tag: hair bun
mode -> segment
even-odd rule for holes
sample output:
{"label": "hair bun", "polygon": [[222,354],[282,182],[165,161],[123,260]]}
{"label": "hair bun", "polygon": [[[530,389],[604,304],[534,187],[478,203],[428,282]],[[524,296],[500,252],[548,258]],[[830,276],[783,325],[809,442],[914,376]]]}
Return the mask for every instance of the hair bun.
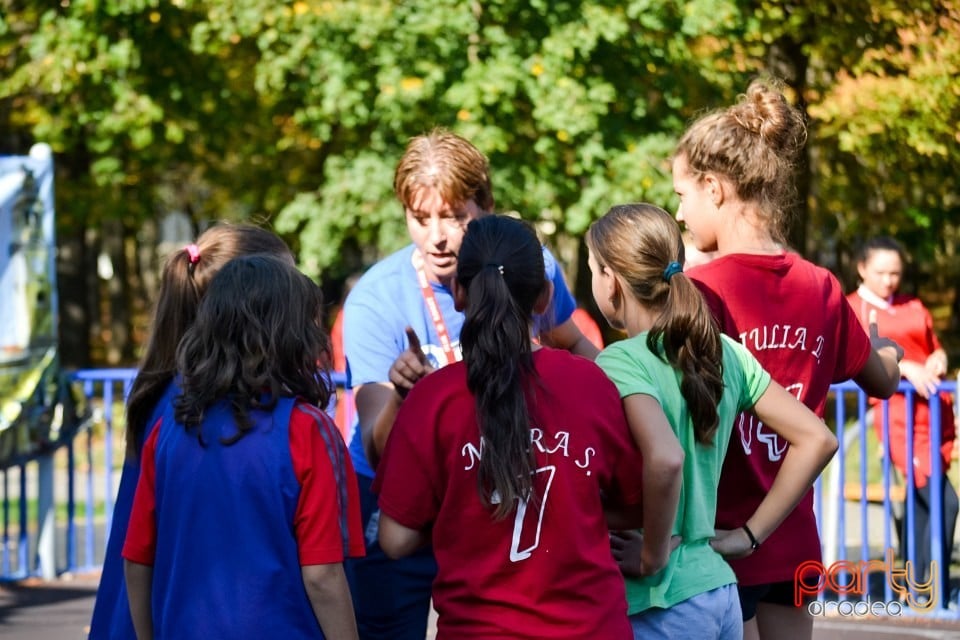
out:
{"label": "hair bun", "polygon": [[730,108],[729,113],[745,130],[760,137],[768,146],[778,152],[793,155],[797,154],[806,142],[806,128],[801,113],[789,103],[780,88],[765,80],[753,81],[737,104]]}

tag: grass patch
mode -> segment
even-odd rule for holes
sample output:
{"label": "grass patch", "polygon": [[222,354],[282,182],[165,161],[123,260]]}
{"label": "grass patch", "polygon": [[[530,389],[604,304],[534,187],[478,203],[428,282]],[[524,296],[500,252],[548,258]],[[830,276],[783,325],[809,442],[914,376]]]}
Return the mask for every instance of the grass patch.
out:
{"label": "grass patch", "polygon": [[[18,529],[20,520],[20,501],[12,499],[9,504],[9,517],[8,522],[11,529]],[[36,499],[28,499],[26,503],[27,507],[27,523],[28,529],[32,529],[37,525],[38,511],[38,503]],[[68,515],[67,503],[57,501],[55,505],[55,518],[58,523],[67,523]],[[106,504],[102,501],[95,501],[93,508],[94,518],[104,518],[106,513]],[[82,518],[86,517],[87,502],[82,501],[75,501],[75,518]]]}

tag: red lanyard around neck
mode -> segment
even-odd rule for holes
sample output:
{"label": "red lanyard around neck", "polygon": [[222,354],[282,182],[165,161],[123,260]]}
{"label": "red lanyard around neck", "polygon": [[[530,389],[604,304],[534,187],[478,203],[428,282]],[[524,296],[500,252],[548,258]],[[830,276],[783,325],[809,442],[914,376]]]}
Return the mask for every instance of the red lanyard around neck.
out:
{"label": "red lanyard around neck", "polygon": [[412,263],[416,271],[421,293],[439,339],[448,364],[458,361],[459,357],[453,347],[447,327],[439,307],[434,290],[427,278],[423,266],[424,260],[419,250],[415,249],[412,255]]}

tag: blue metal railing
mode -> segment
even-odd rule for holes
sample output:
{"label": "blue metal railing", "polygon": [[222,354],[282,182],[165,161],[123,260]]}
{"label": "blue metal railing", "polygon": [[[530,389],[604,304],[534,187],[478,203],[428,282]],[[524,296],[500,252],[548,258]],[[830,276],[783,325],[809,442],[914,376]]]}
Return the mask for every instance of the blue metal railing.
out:
{"label": "blue metal railing", "polygon": [[[868,447],[873,421],[865,394],[852,381],[831,386],[834,425],[840,448],[827,472],[817,480],[815,497],[826,571],[834,570],[839,584],[848,588],[846,593],[819,594],[819,599],[834,598],[834,603],[898,603],[897,614],[926,613],[943,618],[960,619],[957,600],[938,586],[949,583],[950,566],[939,562],[943,551],[953,551],[953,540],[943,540],[943,513],[941,508],[930,508],[930,540],[916,540],[912,523],[916,515],[914,469],[910,468],[901,480],[886,452],[891,447],[889,402],[877,403],[871,411],[880,411],[879,452]],[[910,579],[916,581],[927,568],[916,566],[917,544],[927,544],[930,550],[929,557],[939,565],[930,579],[937,585],[935,601],[922,606],[913,590],[909,600],[893,585],[904,586],[904,579],[896,578],[888,569],[902,568],[902,562],[909,560],[913,569]],[[930,476],[937,479],[943,472],[940,447],[942,420],[940,402],[931,402],[929,442],[938,444],[930,447]],[[916,391],[908,382],[901,382],[899,392],[903,394],[906,431],[904,445],[906,461],[926,452],[914,452],[914,410]],[[906,536],[907,558],[898,557],[892,531],[896,518],[905,519],[897,534]],[[938,482],[930,482],[930,505],[942,505],[942,488]],[[850,451],[855,451],[859,460],[859,472],[854,480],[848,479]],[[941,382],[938,391],[957,396],[957,381]],[[879,463],[879,487],[870,478],[871,457]],[[870,574],[882,573],[882,586],[871,585]],[[855,415],[848,420],[847,411],[854,397],[856,401]],[[848,533],[851,523],[860,531],[851,543]],[[856,488],[856,496],[848,495],[847,487]],[[901,507],[903,514],[894,514]]]}
{"label": "blue metal railing", "polygon": [[[115,492],[113,491],[114,419],[115,397],[125,402],[136,373],[136,369],[97,369],[76,371],[72,379],[82,384],[83,395],[92,406],[97,407],[96,398],[100,398],[98,423],[103,425],[103,464],[101,469],[105,515],[103,542],[104,549],[106,544],[106,533],[110,530]],[[86,464],[83,476],[85,496],[84,533],[84,564],[79,564],[76,557],[77,543],[75,492],[74,484],[76,475],[74,447],[73,443],[67,447],[68,463],[67,542],[66,570],[89,570],[99,565],[95,552],[96,530],[95,508],[97,499],[94,451],[94,428],[86,430],[84,446]],[[120,389],[119,397],[115,394],[119,385]]]}
{"label": "blue metal railing", "polygon": [[[136,369],[82,369],[70,374],[70,381],[82,388],[82,393],[92,417],[87,426],[56,450],[47,452],[41,457],[2,470],[2,536],[0,552],[0,581],[36,576],[51,577],[65,572],[88,571],[100,568],[111,525],[116,491],[115,476],[121,467],[114,454],[123,439],[123,430],[116,425],[136,373]],[[45,509],[37,505],[39,496],[47,485],[66,494],[55,502],[66,510],[64,515],[44,514]],[[41,541],[50,535],[58,541],[47,558],[41,548]],[[347,390],[339,401],[347,402],[347,420],[352,422],[352,398]],[[331,376],[338,389],[344,389],[346,376],[335,371]],[[15,507],[18,515],[16,527],[11,522],[11,513]],[[78,496],[83,496],[83,513],[78,513]],[[15,493],[9,488],[12,480],[19,486]],[[103,516],[96,516],[101,503]]]}
{"label": "blue metal railing", "polygon": [[[880,498],[872,494],[868,463],[877,452],[870,450],[867,437],[872,427],[867,398],[852,381],[831,387],[831,409],[827,413],[827,422],[835,429],[841,446],[830,468],[815,484],[815,504],[823,545],[825,566],[841,562],[864,563],[881,558],[894,546],[892,531],[894,508],[900,506],[901,497],[892,495],[897,488],[895,472],[887,455],[880,456]],[[57,572],[93,570],[100,566],[112,517],[114,494],[114,453],[118,431],[114,414],[122,415],[122,405],[136,372],[132,369],[81,370],[71,375],[95,413],[92,427],[83,430],[53,455],[66,457],[52,466],[67,469],[56,474],[58,489],[65,490],[66,517],[56,528],[63,542],[57,546]],[[32,461],[3,473],[3,546],[0,561],[0,581],[39,574],[40,562],[36,556],[31,559],[29,550],[38,548],[40,521],[32,530],[28,522],[28,497],[40,482],[32,472]],[[931,516],[931,558],[939,558],[944,544],[951,548],[954,541],[941,539],[941,512],[933,508]],[[913,459],[913,406],[915,391],[907,382],[899,386],[907,401],[907,459]],[[888,602],[897,598],[887,580],[881,593],[843,594],[841,601],[880,599]],[[914,514],[913,491],[914,479],[910,473],[904,478],[905,514],[908,523]],[[933,615],[960,620],[960,614],[943,593]],[[939,442],[942,423],[937,402],[931,406],[931,442]],[[934,477],[942,471],[939,447],[932,447],[931,470]],[[850,451],[859,453],[859,473],[849,479]],[[916,557],[916,541],[908,525],[908,560]],[[10,526],[10,511],[15,501],[19,508],[18,527]],[[938,484],[931,484],[931,503],[937,505],[942,498]],[[942,382],[940,390],[956,395],[956,381]],[[19,489],[15,498],[11,496],[11,474],[14,470]],[[889,446],[889,427],[884,419],[881,442]],[[84,495],[85,509],[78,515],[76,495]],[[856,499],[844,494],[848,483],[858,490]],[[888,403],[883,402],[873,408],[888,416]],[[341,388],[345,381],[343,374],[335,374],[334,380]],[[851,545],[847,537],[855,526],[859,531]],[[103,503],[103,516],[97,519],[95,505]],[[95,433],[103,442],[94,448]],[[820,600],[832,597],[821,593]],[[949,571],[949,567],[939,567],[939,571]],[[102,459],[94,457],[102,450]]]}

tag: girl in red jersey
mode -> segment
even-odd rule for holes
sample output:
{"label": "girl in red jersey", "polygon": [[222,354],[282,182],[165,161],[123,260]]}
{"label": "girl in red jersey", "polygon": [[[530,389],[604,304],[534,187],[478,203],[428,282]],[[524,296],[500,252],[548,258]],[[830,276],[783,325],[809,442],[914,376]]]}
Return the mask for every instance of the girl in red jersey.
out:
{"label": "girl in red jersey", "polygon": [[611,555],[605,509],[624,508],[619,518],[636,527],[640,511],[642,463],[625,421],[616,389],[591,360],[532,343],[532,314],[543,311],[551,298],[551,284],[545,279],[542,247],[531,227],[506,216],[489,216],[470,221],[459,252],[453,289],[457,308],[466,311],[461,336],[464,360],[439,369],[416,383],[400,408],[377,470],[374,488],[380,493],[379,543],[391,558],[406,555],[431,540],[439,571],[432,587],[439,638],[600,638],[616,640],[632,638],[627,616],[623,579]]}
{"label": "girl in red jersey", "polygon": [[[698,251],[716,251],[715,260],[687,272],[701,290],[723,332],[744,344],[778,383],[822,417],[830,383],[852,378],[871,395],[889,398],[899,382],[896,345],[877,337],[875,348],[847,302],[840,284],[830,272],[809,262],[785,247],[787,213],[794,193],[793,172],[806,139],[806,127],[802,115],[771,82],[756,81],[736,104],[701,117],[681,137],[673,163],[674,188],[681,201],[676,218],[685,224]],[[793,607],[794,574],[801,562],[820,559],[821,553],[811,490],[780,527],[751,556],[731,562],[738,579],[746,638],[810,639],[813,622],[803,609]],[[767,493],[785,456],[787,444],[751,413],[743,413],[737,419],[719,485],[717,529],[737,529],[743,525]]]}
{"label": "girl in red jersey", "polygon": [[[945,392],[936,393],[937,386],[947,372],[947,356],[934,331],[931,314],[918,298],[898,293],[905,261],[903,247],[892,238],[878,237],[870,240],[862,247],[857,266],[862,285],[847,297],[865,327],[872,312],[877,315],[879,328],[904,348],[904,356],[899,365],[901,374],[916,390],[913,407],[913,462],[908,466],[906,457],[907,409],[904,393],[890,397],[888,411],[890,457],[904,477],[911,466],[914,480],[914,519],[900,531],[900,556],[903,560],[912,559],[919,580],[928,581],[932,560],[936,560],[942,576],[937,588],[944,601],[949,595],[949,568],[958,511],[958,498],[952,483],[947,479],[956,433],[951,395]],[[941,426],[939,445],[942,471],[936,482],[941,486],[942,554],[934,559],[931,552],[931,492],[930,397],[938,398]],[[878,406],[875,410],[875,429],[882,442],[883,415]],[[915,557],[908,554],[906,530],[913,530],[916,547]]]}
{"label": "girl in red jersey", "polygon": [[332,419],[318,407],[327,405],[333,387],[316,362],[329,359],[329,342],[320,325],[323,309],[320,289],[287,261],[266,254],[234,258],[216,274],[177,350],[178,393],[149,432],[141,457],[141,470],[123,551],[131,614],[138,638],[357,638],[357,631],[342,560],[363,553],[358,492],[344,442]]}
{"label": "girl in red jersey", "polygon": [[[670,487],[657,487],[658,478],[647,473],[653,462],[672,456],[673,441],[681,443],[682,492],[673,493],[669,509],[657,504],[659,512],[650,512],[651,499],[645,499],[644,533],[618,532],[610,542],[627,580],[628,609],[635,639],[696,637],[701,640],[742,640],[743,627],[734,574],[722,555],[749,555],[791,511],[835,452],[838,441],[819,418],[776,383],[743,346],[721,334],[695,285],[683,274],[684,249],[678,226],[667,212],[650,204],[617,205],[590,226],[586,237],[594,298],[612,327],[626,331],[628,338],[610,345],[598,356],[597,363],[618,387],[631,428],[645,461],[644,489],[668,494]],[[768,495],[737,531],[715,532],[717,489],[736,414],[750,408],[769,422],[772,431],[792,444]],[[672,533],[680,543],[664,559],[665,543]]]}

